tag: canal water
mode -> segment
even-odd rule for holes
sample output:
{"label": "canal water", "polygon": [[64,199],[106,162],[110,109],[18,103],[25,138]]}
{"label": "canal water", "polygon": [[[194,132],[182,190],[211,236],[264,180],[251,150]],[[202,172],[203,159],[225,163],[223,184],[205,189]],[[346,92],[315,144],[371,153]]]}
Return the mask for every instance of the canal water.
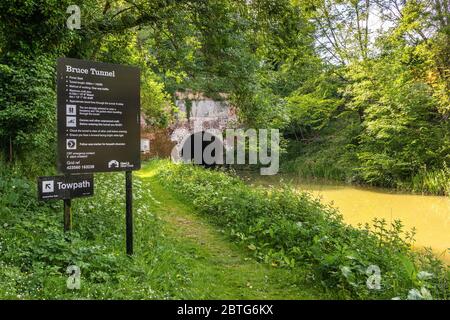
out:
{"label": "canal water", "polygon": [[272,176],[244,175],[244,177],[249,183],[266,186],[270,185],[275,186],[280,185],[281,181],[292,183],[294,187],[300,191],[307,191],[315,197],[319,197],[323,203],[331,204],[339,209],[347,223],[354,225],[369,223],[375,218],[384,218],[388,223],[397,219],[401,220],[408,232],[413,226],[417,229],[415,247],[431,247],[440,258],[450,264],[450,197],[440,196],[417,195],[395,192],[388,190],[373,188],[365,188],[346,185],[312,182],[281,175]]}

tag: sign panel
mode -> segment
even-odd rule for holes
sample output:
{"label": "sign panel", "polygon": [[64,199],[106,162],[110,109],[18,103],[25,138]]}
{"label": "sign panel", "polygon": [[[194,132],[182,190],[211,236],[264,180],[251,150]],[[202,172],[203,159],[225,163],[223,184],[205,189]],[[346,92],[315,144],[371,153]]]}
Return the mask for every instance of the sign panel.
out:
{"label": "sign panel", "polygon": [[148,139],[141,139],[141,151],[142,153],[146,153],[150,152],[150,140]]}
{"label": "sign panel", "polygon": [[78,173],[120,171],[136,170],[140,169],[140,72],[138,68],[127,66],[95,62],[66,58],[59,58],[57,64],[57,107],[58,129],[58,171],[64,173]]}
{"label": "sign panel", "polygon": [[38,199],[41,201],[47,200],[68,199],[79,197],[92,196],[94,192],[94,178],[92,174],[80,174],[82,175],[59,176],[38,177]]}

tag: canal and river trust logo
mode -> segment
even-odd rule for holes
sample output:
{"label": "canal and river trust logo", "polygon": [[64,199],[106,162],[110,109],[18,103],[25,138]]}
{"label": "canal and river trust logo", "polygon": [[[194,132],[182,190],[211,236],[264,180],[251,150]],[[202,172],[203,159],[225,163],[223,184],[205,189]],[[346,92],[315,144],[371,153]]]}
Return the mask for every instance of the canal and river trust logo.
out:
{"label": "canal and river trust logo", "polygon": [[119,162],[116,160],[112,160],[108,162],[108,168],[119,168]]}

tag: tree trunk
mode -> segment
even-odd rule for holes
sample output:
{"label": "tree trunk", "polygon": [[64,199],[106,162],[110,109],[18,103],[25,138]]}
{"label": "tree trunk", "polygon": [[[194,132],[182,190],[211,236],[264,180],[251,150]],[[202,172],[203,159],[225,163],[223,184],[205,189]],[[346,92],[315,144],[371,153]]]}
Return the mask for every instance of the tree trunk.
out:
{"label": "tree trunk", "polygon": [[12,163],[13,161],[13,148],[12,139],[10,135],[9,144],[9,162]]}

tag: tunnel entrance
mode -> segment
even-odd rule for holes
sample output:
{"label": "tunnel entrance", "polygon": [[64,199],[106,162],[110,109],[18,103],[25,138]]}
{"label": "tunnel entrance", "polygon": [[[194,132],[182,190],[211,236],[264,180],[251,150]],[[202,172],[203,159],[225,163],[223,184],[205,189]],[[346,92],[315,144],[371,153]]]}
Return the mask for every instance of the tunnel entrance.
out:
{"label": "tunnel entrance", "polygon": [[[214,148],[210,154],[215,159],[216,156],[224,157],[215,153],[218,147],[223,151],[223,144],[221,140],[215,135],[206,131],[202,131],[191,134],[186,140],[183,145],[181,152],[181,157],[184,162],[191,162],[203,166],[207,168],[211,167],[215,167],[217,164],[215,160],[213,163],[207,163],[204,158],[204,151],[209,145],[214,143],[217,144],[217,148]],[[196,155],[195,143],[199,143],[201,147],[197,149],[198,154],[201,149],[201,154]]]}

